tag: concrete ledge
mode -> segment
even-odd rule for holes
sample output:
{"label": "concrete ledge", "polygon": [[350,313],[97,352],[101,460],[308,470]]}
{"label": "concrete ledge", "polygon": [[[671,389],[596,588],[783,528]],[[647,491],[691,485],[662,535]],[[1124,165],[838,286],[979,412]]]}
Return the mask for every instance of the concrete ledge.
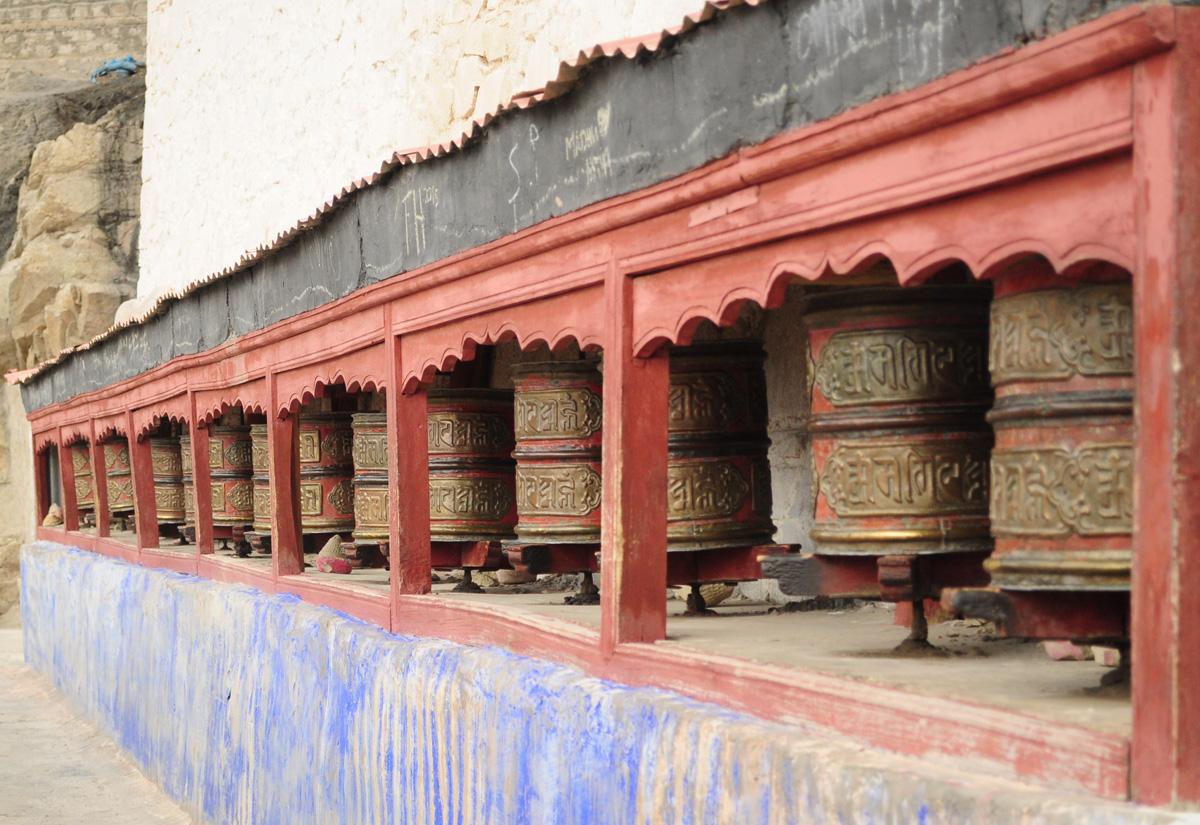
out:
{"label": "concrete ledge", "polygon": [[859,821],[1100,823],[1169,821],[1170,814],[1037,791],[1016,783],[980,778],[805,735],[659,690],[628,688],[588,677],[573,669],[488,648],[391,635],[342,615],[280,596],[131,565],[45,541],[22,549],[22,601],[26,658],[122,745],[154,780],[202,821],[217,823],[294,823],[447,822],[516,823],[727,822],[750,823]]}

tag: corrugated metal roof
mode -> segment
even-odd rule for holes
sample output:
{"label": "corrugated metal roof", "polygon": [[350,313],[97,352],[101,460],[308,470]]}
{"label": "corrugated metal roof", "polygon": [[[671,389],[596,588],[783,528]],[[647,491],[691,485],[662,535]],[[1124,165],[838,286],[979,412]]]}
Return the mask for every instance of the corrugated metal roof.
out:
{"label": "corrugated metal roof", "polygon": [[707,0],[700,9],[685,16],[678,25],[640,36],[597,44],[577,52],[575,56],[560,63],[555,76],[538,89],[518,93],[495,109],[473,120],[467,130],[449,140],[421,147],[396,151],[383,162],[378,172],[350,182],[305,217],[267,243],[243,253],[235,263],[192,282],[182,289],[162,294],[150,309],[138,316],[113,325],[87,342],[62,350],[55,357],[25,371],[11,371],[5,375],[9,383],[24,383],[57,364],[73,353],[89,349],[126,328],[145,323],[160,314],[166,306],[217,280],[245,271],[271,254],[285,247],[300,235],[314,227],[356,192],[374,185],[394,170],[454,154],[479,137],[492,122],[510,112],[529,108],[566,94],[576,83],[586,67],[595,62],[619,57],[629,60],[657,51],[667,39],[684,33],[727,9],[742,5],[757,6],[768,0]]}

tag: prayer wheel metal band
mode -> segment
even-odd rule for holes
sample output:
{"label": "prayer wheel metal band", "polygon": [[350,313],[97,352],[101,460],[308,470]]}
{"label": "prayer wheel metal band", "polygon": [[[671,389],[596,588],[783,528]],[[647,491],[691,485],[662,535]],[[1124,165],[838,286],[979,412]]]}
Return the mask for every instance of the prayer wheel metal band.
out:
{"label": "prayer wheel metal band", "polygon": [[670,355],[670,380],[668,400],[668,550],[697,550],[765,544],[772,539],[770,468],[768,462],[765,355],[760,344],[752,341],[720,341],[673,349]]}
{"label": "prayer wheel metal band", "polygon": [[542,362],[517,365],[514,369],[514,414],[517,508],[517,538],[522,543],[549,544],[595,543],[600,539],[602,403],[602,378],[594,362],[584,360],[569,362]]}
{"label": "prayer wheel metal band", "polygon": [[367,543],[387,541],[389,537],[389,507],[387,417],[385,413],[365,412],[352,415],[354,482],[354,524],[353,539]]}
{"label": "prayer wheel metal band", "polygon": [[512,540],[517,519],[513,449],[514,394],[510,390],[435,388],[429,391],[427,421],[429,468],[429,496],[431,537],[436,541]]}
{"label": "prayer wheel metal band", "polygon": [[306,534],[348,533],[354,531],[355,515],[353,440],[350,412],[302,412],[299,418],[298,444],[300,464],[300,479],[299,498],[302,532]]}
{"label": "prayer wheel metal band", "polygon": [[812,451],[818,492],[815,523],[811,533],[817,553],[831,555],[918,555],[989,551],[992,545],[988,521],[988,466],[993,437],[984,416],[992,401],[986,366],[988,292],[985,287],[849,288],[811,297],[807,319],[813,372],[811,421]]}
{"label": "prayer wheel metal band", "polygon": [[73,444],[70,449],[75,486],[77,507],[82,510],[94,508],[95,502],[94,479],[91,467],[90,447],[85,444]]}
{"label": "prayer wheel metal band", "polygon": [[103,443],[103,452],[105,464],[106,486],[109,512],[113,515],[122,515],[134,512],[134,496],[128,444],[124,438],[117,438]]}
{"label": "prayer wheel metal band", "polygon": [[185,519],[185,498],[183,482],[183,469],[179,439],[172,437],[155,437],[150,439],[150,445],[157,521],[161,524],[182,524]]}
{"label": "prayer wheel metal band", "polygon": [[260,533],[269,534],[271,530],[271,494],[269,474],[269,457],[267,428],[265,424],[252,424],[250,430],[252,451],[253,531]]}
{"label": "prayer wheel metal band", "polygon": [[1133,335],[1131,286],[1126,282],[1019,291],[996,298],[992,308],[989,361],[998,401],[988,417],[996,430],[996,446],[991,459],[991,521],[997,549],[985,564],[995,587],[1017,591],[1129,591],[1132,561],[1133,487]]}
{"label": "prayer wheel metal band", "polygon": [[211,499],[214,527],[243,527],[253,522],[253,491],[251,475],[252,452],[249,427],[245,425],[214,425],[209,428],[209,466],[211,481]]}

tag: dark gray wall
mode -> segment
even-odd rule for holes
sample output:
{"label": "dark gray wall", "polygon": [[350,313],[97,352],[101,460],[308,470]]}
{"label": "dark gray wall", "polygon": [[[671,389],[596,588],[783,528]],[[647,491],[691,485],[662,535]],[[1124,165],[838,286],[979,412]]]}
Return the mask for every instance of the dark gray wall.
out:
{"label": "dark gray wall", "polygon": [[129,329],[47,371],[22,388],[29,411],[137,375],[176,356],[198,352],[338,298],[365,285],[402,273],[592,203],[657,183],[790,128],[812,123],[880,96],[920,85],[992,54],[1128,4],[1130,0],[806,0],[778,0],[759,7],[735,9],[665,45],[658,53],[635,60],[612,59],[591,67],[578,87],[562,98],[500,120],[466,151],[400,170],[355,197],[303,237],[258,265],[212,284],[169,306],[158,318]]}

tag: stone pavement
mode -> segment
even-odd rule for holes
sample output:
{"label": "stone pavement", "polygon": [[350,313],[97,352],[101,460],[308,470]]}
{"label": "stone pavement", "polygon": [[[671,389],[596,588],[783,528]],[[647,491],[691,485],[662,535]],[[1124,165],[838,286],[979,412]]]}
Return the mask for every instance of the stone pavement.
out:
{"label": "stone pavement", "polygon": [[23,664],[21,629],[0,629],[0,825],[159,825],[191,822],[187,814],[160,791],[100,729],[81,718],[44,677]]}

